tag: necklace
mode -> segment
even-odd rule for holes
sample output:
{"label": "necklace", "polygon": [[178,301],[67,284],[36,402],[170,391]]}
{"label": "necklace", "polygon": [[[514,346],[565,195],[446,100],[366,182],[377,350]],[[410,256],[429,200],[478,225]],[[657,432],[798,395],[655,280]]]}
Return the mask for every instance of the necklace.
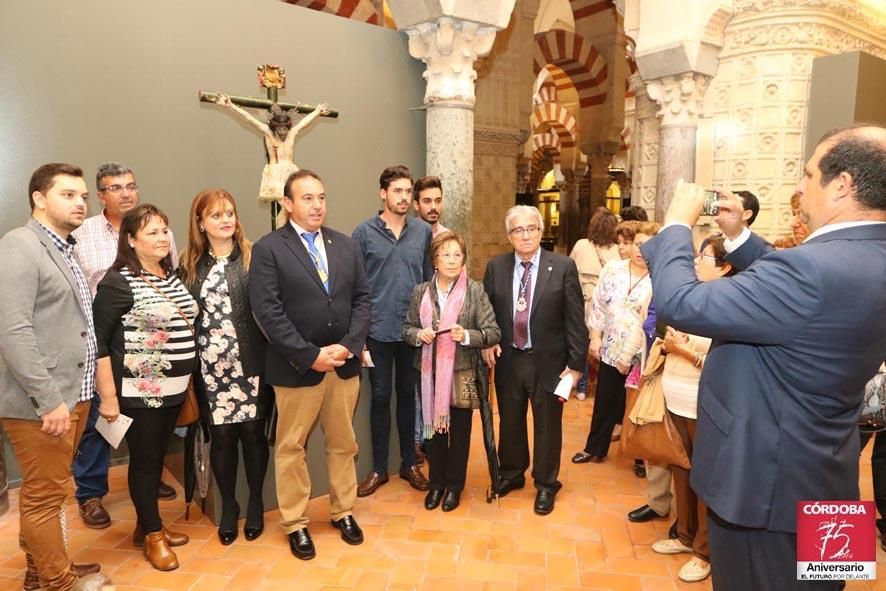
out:
{"label": "necklace", "polygon": [[222,254],[216,254],[210,247],[209,252],[210,256],[211,256],[216,260],[227,259],[233,251],[233,247],[231,247],[226,253]]}
{"label": "necklace", "polygon": [[634,290],[648,275],[648,271],[638,278],[637,281],[632,283],[633,279],[632,273],[630,265],[628,266],[629,274],[629,288],[625,297],[626,302],[630,298],[631,294]]}

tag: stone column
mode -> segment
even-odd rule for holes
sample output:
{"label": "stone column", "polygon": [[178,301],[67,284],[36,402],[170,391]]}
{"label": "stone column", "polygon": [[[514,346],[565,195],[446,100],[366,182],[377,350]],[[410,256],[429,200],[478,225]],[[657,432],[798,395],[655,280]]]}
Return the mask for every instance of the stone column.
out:
{"label": "stone column", "polygon": [[425,97],[427,146],[426,173],[441,177],[444,193],[444,210],[442,223],[469,236],[472,209],[474,149],[475,60],[489,53],[493,46],[496,31],[507,25],[515,0],[498,0],[480,5],[453,6],[451,2],[436,0],[418,3],[411,0],[392,0],[389,5],[399,28],[408,34],[410,55],[426,63],[427,69],[423,75],[427,84]]}
{"label": "stone column", "polygon": [[634,92],[635,108],[635,125],[632,140],[632,189],[631,193],[633,205],[641,206],[650,213],[650,217],[654,216],[658,162],[659,121],[656,116],[657,108],[654,102],[649,97],[646,90],[646,84],[638,74],[633,74],[630,79],[631,88]]}
{"label": "stone column", "polygon": [[612,155],[607,153],[588,154],[588,158],[590,181],[590,210],[592,211],[598,207],[606,205],[606,191],[608,187],[608,170],[612,159]]}
{"label": "stone column", "polygon": [[560,246],[564,247],[566,253],[570,252],[574,244],[580,236],[579,182],[580,178],[580,173],[574,170],[562,170],[564,181],[557,184],[560,191],[560,235],[558,241]]}
{"label": "stone column", "polygon": [[588,168],[581,176],[578,182],[578,199],[581,223],[580,228],[579,238],[585,237],[587,231],[587,227],[593,212],[591,205],[591,183],[590,168]]}
{"label": "stone column", "polygon": [[655,220],[662,223],[679,178],[691,183],[695,177],[696,136],[698,118],[702,111],[702,101],[711,77],[697,72],[685,72],[681,74],[667,76],[648,82],[647,93],[660,107],[657,116],[661,118],[659,133],[657,179],[657,194],[655,206]]}

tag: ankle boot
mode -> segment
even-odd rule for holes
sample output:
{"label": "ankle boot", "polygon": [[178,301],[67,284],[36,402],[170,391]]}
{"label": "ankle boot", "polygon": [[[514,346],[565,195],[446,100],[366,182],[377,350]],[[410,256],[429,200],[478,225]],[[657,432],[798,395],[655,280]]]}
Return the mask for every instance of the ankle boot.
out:
{"label": "ankle boot", "polygon": [[[23,591],[38,591],[40,588],[40,583],[36,565],[31,554],[26,554],[26,570],[23,585]],[[83,578],[89,575],[100,572],[101,568],[99,564],[90,563],[86,564],[79,564],[71,563],[71,571],[79,578]]]}
{"label": "ankle boot", "polygon": [[[171,531],[164,527],[162,531],[165,533],[167,542],[171,548],[184,545],[189,542],[189,537],[185,534]],[[132,541],[135,548],[143,548],[145,541],[145,535],[140,525],[138,523],[132,535]]]}
{"label": "ankle boot", "polygon": [[160,531],[149,533],[145,536],[145,542],[143,550],[144,556],[155,569],[163,571],[175,570],[179,565],[175,554],[171,549],[166,539],[165,532],[161,529]]}

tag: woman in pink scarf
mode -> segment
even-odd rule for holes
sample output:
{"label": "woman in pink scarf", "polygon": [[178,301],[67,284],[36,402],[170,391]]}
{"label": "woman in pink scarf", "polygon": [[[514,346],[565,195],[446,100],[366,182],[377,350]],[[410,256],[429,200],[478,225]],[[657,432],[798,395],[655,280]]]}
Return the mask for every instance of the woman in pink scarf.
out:
{"label": "woman in pink scarf", "polygon": [[435,237],[431,246],[431,258],[436,271],[432,280],[415,287],[403,330],[403,340],[418,347],[415,364],[421,371],[420,388],[425,448],[429,464],[430,488],[424,503],[426,509],[433,510],[441,504],[444,512],[452,511],[458,506],[465,481],[472,423],[472,410],[479,407],[476,375],[478,371],[488,371],[481,364],[479,350],[498,344],[501,332],[496,323],[493,310],[481,283],[468,278],[465,271],[466,247],[463,238],[456,233],[446,231]]}

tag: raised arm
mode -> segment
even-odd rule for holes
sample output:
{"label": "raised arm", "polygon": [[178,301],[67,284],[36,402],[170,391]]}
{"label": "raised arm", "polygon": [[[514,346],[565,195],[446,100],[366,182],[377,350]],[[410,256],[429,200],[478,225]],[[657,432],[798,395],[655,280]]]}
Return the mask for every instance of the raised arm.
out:
{"label": "raised arm", "polygon": [[251,125],[267,137],[272,139],[275,137],[267,124],[259,120],[250,113],[232,102],[229,96],[219,93],[215,102],[220,105],[232,111],[243,120]]}
{"label": "raised arm", "polygon": [[320,103],[313,111],[304,117],[295,125],[291,128],[287,135],[285,142],[286,147],[290,150],[293,150],[296,137],[300,131],[313,122],[318,116],[329,114],[331,111],[329,105],[325,103]]}

